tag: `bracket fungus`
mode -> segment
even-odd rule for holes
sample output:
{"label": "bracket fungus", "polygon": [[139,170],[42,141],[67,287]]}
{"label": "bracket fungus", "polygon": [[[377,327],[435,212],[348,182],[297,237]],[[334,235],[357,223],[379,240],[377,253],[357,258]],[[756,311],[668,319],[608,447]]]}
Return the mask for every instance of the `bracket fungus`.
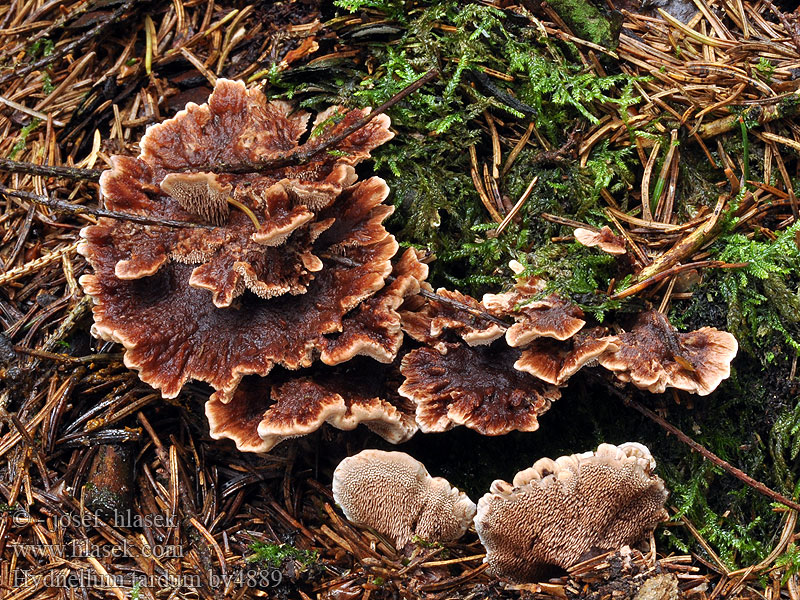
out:
{"label": "bracket fungus", "polygon": [[348,519],[357,525],[369,527],[390,538],[400,550],[416,536],[430,542],[443,542],[455,540],[463,535],[472,523],[477,508],[466,494],[453,487],[443,478],[430,476],[424,465],[405,453],[365,450],[358,454],[344,459],[334,471],[332,487],[334,498]]}
{"label": "bracket fungus", "polygon": [[416,420],[422,432],[444,432],[457,425],[464,425],[484,435],[500,435],[515,431],[533,431],[538,429],[538,416],[550,408],[551,402],[561,397],[559,390],[546,382],[514,369],[514,363],[520,356],[519,351],[495,340],[503,336],[504,327],[478,314],[487,315],[486,307],[475,299],[460,292],[438,289],[436,299],[428,299],[422,304],[401,312],[403,327],[408,336],[426,345],[411,351],[402,358],[400,370],[405,379],[398,392],[416,404]]}
{"label": "bracket fungus", "polygon": [[565,341],[560,341],[549,338],[537,338],[522,350],[520,357],[514,364],[515,368],[554,385],[562,385],[584,365],[595,363],[601,355],[618,349],[615,338],[606,335],[607,331],[601,327],[593,327],[576,333],[573,337]]}
{"label": "bracket fungus", "polygon": [[431,348],[420,348],[412,351],[403,358],[400,371],[406,378],[398,392],[416,403],[416,418],[422,432],[443,432],[457,425],[464,425],[484,435],[500,435],[515,431],[533,431],[539,428],[538,416],[548,410],[552,402],[561,397],[558,388],[513,368],[513,362],[519,358],[519,352],[507,347],[483,346],[471,348],[463,344],[444,344],[444,352]]}
{"label": "bracket fungus", "polygon": [[654,393],[663,393],[668,386],[700,395],[708,395],[725,379],[730,375],[730,364],[739,349],[736,338],[730,333],[707,327],[686,333],[678,333],[664,315],[652,310],[640,314],[630,331],[622,333],[614,338],[618,349],[599,356],[598,361],[604,367],[614,372],[618,379]]}
{"label": "bracket fungus", "polygon": [[544,289],[544,283],[535,278],[521,280],[510,291],[500,294],[485,294],[482,303],[490,313],[499,316],[512,316],[517,322],[506,330],[506,339],[510,347],[521,347],[540,337],[548,337],[564,341],[575,335],[586,323],[583,319],[583,311],[577,306],[555,294],[550,295],[540,300],[532,299]]}
{"label": "bracket fungus", "polygon": [[439,288],[435,293],[444,301],[436,299],[427,299],[422,307],[415,307],[414,311],[406,310],[401,312],[403,328],[413,339],[441,350],[444,349],[444,338],[447,331],[455,334],[470,346],[490,344],[503,335],[504,331],[498,324],[476,315],[476,313],[485,313],[486,309],[478,300],[460,292]]}
{"label": "bracket fungus", "polygon": [[618,445],[602,444],[595,451],[553,459],[541,458],[532,467],[517,473],[511,484],[500,480],[493,482],[490,491],[479,500],[475,522],[476,531],[487,551],[486,561],[493,575],[517,582],[533,581],[554,567],[565,569],[587,558],[591,552],[612,550],[643,540],[667,515],[664,505],[668,494],[661,479],[651,473],[656,464],[647,448],[637,442]]}
{"label": "bracket fungus", "polygon": [[383,382],[391,377],[391,373],[379,375],[363,363],[361,358],[348,367],[312,373],[282,371],[274,378],[245,378],[227,404],[212,398],[206,402],[205,408],[212,439],[232,439],[239,450],[251,452],[268,452],[283,440],[306,435],[317,430],[325,423],[341,430],[351,430],[362,424],[389,442],[397,444],[408,440],[417,430],[413,406]]}
{"label": "bracket fungus", "polygon": [[[243,375],[267,375],[276,365],[291,369],[307,367],[319,357],[325,364],[337,364],[363,353],[386,363],[395,357],[402,336],[397,308],[404,296],[416,290],[427,269],[415,266],[416,274],[387,283],[398,244],[381,223],[393,210],[384,203],[389,188],[377,176],[357,183],[354,165],[370,156],[370,151],[393,137],[385,114],[300,164],[261,170],[245,166],[280,159],[299,148],[299,139],[307,130],[309,115],[277,100],[268,102],[259,90],[247,90],[243,83],[220,79],[205,105],[190,104],[171,119],[149,128],[141,141],[139,157],[113,156],[111,169],[101,174],[100,189],[106,208],[162,219],[202,223],[208,226],[179,228],[135,224],[105,218],[83,229],[80,250],[95,270],[80,281],[94,301],[94,335],[125,345],[125,364],[166,397],[175,397],[189,379],[208,382],[216,391],[212,398],[223,403],[230,401]],[[363,110],[344,111],[335,106],[317,115],[305,150],[337,135],[366,114]],[[226,172],[211,172],[211,165],[232,165]],[[323,262],[331,254],[341,260]]]}

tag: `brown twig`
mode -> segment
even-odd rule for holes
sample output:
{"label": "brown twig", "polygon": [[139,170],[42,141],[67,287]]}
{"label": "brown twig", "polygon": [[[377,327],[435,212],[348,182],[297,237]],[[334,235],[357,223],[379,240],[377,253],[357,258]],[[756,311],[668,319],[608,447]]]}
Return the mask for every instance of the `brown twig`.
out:
{"label": "brown twig", "polygon": [[620,396],[624,403],[656,423],[692,449],[714,464],[762,494],[796,511],[800,511],[800,504],[780,494],[769,488],[764,484],[754,479],[741,470],[731,465],[697,442],[654,412],[634,400],[630,397],[619,392]]}
{"label": "brown twig", "polygon": [[643,290],[655,283],[681,272],[692,269],[711,268],[723,268],[727,269],[748,267],[749,263],[727,263],[723,261],[709,260],[705,260],[674,266],[668,269],[650,277],[611,296],[610,299],[615,300],[626,298]]}
{"label": "brown twig", "polygon": [[213,225],[168,219],[155,219],[133,214],[103,209],[70,204],[66,202],[51,199],[34,193],[10,189],[0,184],[0,194],[11,196],[27,200],[39,205],[45,206],[55,211],[68,213],[77,215],[86,214],[102,217],[124,220],[146,225],[189,228],[201,228],[214,229]]}
{"label": "brown twig", "polygon": [[709,240],[715,236],[721,223],[721,219],[727,200],[727,196],[721,196],[718,201],[710,218],[701,225],[694,231],[680,240],[668,251],[654,259],[652,263],[644,268],[634,277],[634,281],[638,283],[643,282],[669,269],[681,261],[690,256]]}
{"label": "brown twig", "polygon": [[20,162],[4,158],[0,158],[0,171],[24,173],[49,177],[60,177],[72,179],[80,179],[94,181],[98,180],[102,172],[101,170],[93,169],[83,169],[71,167],[39,165],[27,162]]}

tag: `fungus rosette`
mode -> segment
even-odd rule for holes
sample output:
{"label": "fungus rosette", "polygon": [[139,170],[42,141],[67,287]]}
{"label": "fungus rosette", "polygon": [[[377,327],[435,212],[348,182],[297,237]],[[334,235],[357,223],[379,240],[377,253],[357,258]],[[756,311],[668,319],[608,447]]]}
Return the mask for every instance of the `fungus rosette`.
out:
{"label": "fungus rosette", "polygon": [[[385,362],[393,359],[402,339],[397,308],[405,295],[418,289],[419,281],[410,275],[394,287],[385,285],[398,244],[381,223],[393,210],[383,203],[389,189],[377,176],[357,183],[353,165],[370,156],[370,150],[392,138],[388,117],[380,115],[345,139],[311,156],[307,163],[257,171],[251,165],[291,155],[308,128],[309,115],[283,102],[268,102],[259,90],[247,90],[243,83],[220,80],[206,105],[189,104],[172,119],[150,128],[140,142],[140,157],[112,156],[112,169],[103,173],[99,185],[106,208],[158,219],[192,221],[209,227],[177,228],[137,224],[104,218],[83,230],[81,251],[95,271],[80,281],[94,301],[94,335],[125,345],[125,363],[166,397],[174,397],[189,379],[203,380],[216,389],[215,400],[229,401],[243,374],[266,375],[277,364],[292,370],[308,366],[319,356],[326,364],[336,364],[363,353]],[[318,115],[303,149],[311,151],[365,115],[365,110],[345,111],[335,107]],[[245,166],[213,174],[210,165]],[[326,254],[340,259],[323,264]]]}
{"label": "fungus rosette", "polygon": [[470,346],[489,344],[503,335],[504,330],[496,323],[490,321],[479,315],[486,312],[485,307],[475,299],[460,292],[440,288],[435,292],[439,299],[427,299],[422,306],[414,307],[414,310],[401,310],[402,323],[404,330],[413,339],[441,350],[449,332],[456,335]]}
{"label": "fungus rosette", "polygon": [[615,350],[598,356],[599,364],[613,372],[618,379],[654,393],[663,393],[668,386],[700,395],[710,394],[725,379],[730,375],[730,364],[738,350],[738,343],[732,334],[708,326],[686,333],[678,333],[664,315],[654,310],[641,313],[631,329],[614,338]]}
{"label": "fungus rosette", "polygon": [[578,332],[571,338],[564,341],[543,337],[535,339],[522,350],[520,357],[514,365],[516,369],[526,372],[542,380],[555,385],[562,385],[583,366],[593,364],[604,354],[618,349],[617,338],[607,335],[607,329],[600,327],[592,327]]}
{"label": "fungus rosette", "polygon": [[596,451],[550,459],[540,459],[531,467],[516,474],[512,483],[499,480],[493,482],[490,491],[479,500],[475,522],[476,531],[487,551],[486,560],[493,575],[514,581],[532,581],[544,576],[554,567],[567,568],[590,557],[591,553],[618,549],[645,539],[658,523],[668,518],[664,505],[668,494],[661,479],[651,473],[656,464],[647,448],[640,444],[630,442],[619,445],[601,444]]}
{"label": "fungus rosette", "polygon": [[539,428],[538,416],[548,410],[552,402],[561,396],[557,387],[514,368],[520,357],[520,351],[497,339],[503,336],[504,328],[487,316],[487,308],[475,299],[463,293],[439,289],[436,297],[401,313],[404,331],[412,338],[426,346],[407,353],[402,360],[400,370],[405,379],[398,392],[416,404],[416,421],[423,432],[443,432],[457,425],[464,425],[484,435],[500,435],[515,431],[533,431]]}
{"label": "fungus rosette", "polygon": [[281,369],[273,371],[269,378],[247,377],[242,381],[228,403],[210,398],[205,407],[211,436],[215,439],[232,439],[240,451],[257,452],[268,452],[283,440],[306,435],[317,430],[325,423],[341,430],[351,430],[361,424],[391,443],[397,444],[408,440],[417,430],[413,408],[408,401],[396,393],[397,382],[391,365],[369,365],[366,358],[358,358],[338,367],[291,372]]}
{"label": "fungus rosette", "polygon": [[457,425],[464,425],[484,435],[501,435],[514,431],[535,431],[539,427],[538,416],[548,410],[552,402],[561,397],[558,388],[513,368],[513,362],[519,358],[519,352],[501,345],[470,347],[463,344],[445,343],[441,350],[425,347],[414,350],[404,357],[401,364],[401,372],[406,378],[399,390],[400,394],[414,401],[416,405],[416,418],[422,432],[440,432],[448,430]]}
{"label": "fungus rosette", "polygon": [[563,341],[573,337],[587,323],[581,318],[585,315],[579,307],[555,294],[550,295],[540,300],[532,300],[544,290],[544,283],[536,278],[520,280],[510,291],[500,294],[485,294],[482,303],[493,314],[499,316],[512,316],[517,322],[506,331],[506,339],[510,347],[523,347],[539,337],[548,337]]}

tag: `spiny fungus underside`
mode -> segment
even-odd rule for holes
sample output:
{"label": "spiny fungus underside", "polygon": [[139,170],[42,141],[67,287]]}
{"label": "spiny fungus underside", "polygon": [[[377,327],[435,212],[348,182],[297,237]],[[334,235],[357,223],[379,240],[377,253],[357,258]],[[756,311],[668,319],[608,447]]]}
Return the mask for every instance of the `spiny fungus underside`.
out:
{"label": "spiny fungus underside", "polygon": [[[190,104],[175,117],[150,128],[140,142],[140,157],[115,156],[100,181],[105,207],[151,217],[208,223],[214,228],[169,228],[102,218],[83,230],[80,250],[95,270],[80,281],[94,301],[95,335],[125,345],[125,363],[166,397],[175,397],[190,378],[205,381],[215,389],[206,407],[213,437],[231,437],[242,450],[266,452],[283,439],[312,432],[324,422],[348,430],[363,422],[392,443],[407,440],[417,430],[442,431],[460,423],[489,435],[537,429],[539,416],[560,396],[558,387],[590,360],[610,369],[618,378],[657,392],[671,385],[704,395],[727,376],[737,343],[732,335],[708,328],[686,334],[677,333],[662,316],[643,317],[629,332],[614,336],[599,328],[587,328],[582,309],[556,295],[543,295],[543,281],[523,278],[507,293],[486,295],[482,303],[457,291],[439,290],[435,295],[425,280],[428,269],[410,249],[391,265],[399,246],[381,223],[393,210],[384,203],[389,191],[381,178],[358,181],[353,166],[370,156],[370,151],[393,137],[384,114],[307,162],[263,171],[215,173],[207,169],[214,162],[256,164],[296,151],[310,116],[281,101],[267,102],[260,90],[247,90],[243,83],[221,80],[205,105]],[[316,116],[310,140],[331,138],[367,113],[333,107]],[[387,365],[378,385],[353,365],[371,359]],[[404,332],[421,344],[398,360]],[[239,386],[245,375],[259,376],[265,379]],[[708,357],[714,359],[710,374],[705,372]]]}

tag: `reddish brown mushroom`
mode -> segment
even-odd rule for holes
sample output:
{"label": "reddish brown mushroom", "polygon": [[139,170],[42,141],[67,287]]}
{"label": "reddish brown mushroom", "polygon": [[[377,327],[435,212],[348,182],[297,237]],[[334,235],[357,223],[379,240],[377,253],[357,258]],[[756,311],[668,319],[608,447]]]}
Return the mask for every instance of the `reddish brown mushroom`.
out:
{"label": "reddish brown mushroom", "polygon": [[458,425],[464,425],[486,435],[501,435],[513,431],[533,431],[538,429],[538,415],[544,413],[561,394],[556,387],[514,369],[513,364],[520,354],[512,349],[481,346],[472,348],[462,344],[445,344],[445,354],[431,348],[416,349],[405,356],[401,364],[401,372],[406,378],[398,392],[416,403],[416,418],[422,432],[441,432]]}
{"label": "reddish brown mushroom", "polygon": [[325,344],[321,352],[321,360],[326,364],[335,365],[346,361],[357,355],[365,355],[384,363],[391,362],[396,357],[403,339],[400,315],[397,310],[408,297],[416,295],[428,273],[427,265],[420,262],[415,249],[408,249],[394,266],[392,273],[393,281],[357,307],[343,318],[342,332],[325,340]]}
{"label": "reddish brown mushroom", "polygon": [[617,378],[654,393],[663,393],[668,386],[701,395],[710,394],[720,383],[730,375],[730,364],[738,350],[738,344],[733,334],[708,327],[686,333],[678,333],[664,315],[654,310],[640,314],[631,330],[620,334],[615,342],[619,346],[617,350],[603,354],[597,359],[602,366],[614,372]]}
{"label": "reddish brown mushroom", "polygon": [[414,418],[414,408],[409,402],[392,391],[392,385],[383,385],[390,374],[377,372],[362,362],[355,361],[354,367],[344,370],[313,371],[296,376],[287,372],[280,373],[274,383],[264,378],[251,378],[244,380],[227,404],[213,398],[206,403],[206,414],[209,421],[210,435],[215,439],[232,439],[240,451],[267,452],[285,439],[307,435],[317,430],[325,423],[342,430],[351,430],[362,424],[391,443],[400,443],[408,440],[418,430]]}
{"label": "reddish brown mushroom", "polygon": [[500,316],[513,316],[517,322],[506,331],[506,340],[511,347],[523,346],[540,337],[548,337],[560,340],[568,339],[575,335],[586,323],[583,319],[583,311],[577,306],[553,293],[542,300],[531,300],[538,292],[538,287],[529,282],[525,282],[502,294],[485,294],[482,303],[491,313]]}
{"label": "reddish brown mushroom", "polygon": [[598,247],[603,251],[609,254],[616,255],[621,255],[627,253],[624,240],[615,235],[608,226],[604,226],[599,231],[582,228],[575,228],[574,233],[575,239],[581,244],[588,247]]}
{"label": "reddish brown mushroom", "polygon": [[430,476],[423,464],[405,453],[365,450],[356,455],[345,459],[337,467],[333,476],[332,490],[335,500],[349,520],[358,525],[372,528],[391,539],[397,548],[402,548],[416,536],[428,542],[443,542],[455,540],[466,532],[475,514],[475,505],[464,493],[453,487],[443,478]]}
{"label": "reddish brown mushroom", "polygon": [[626,544],[632,544],[645,539],[658,523],[668,518],[664,506],[667,496],[663,481],[651,473],[656,464],[646,447],[636,443],[619,445],[601,444],[596,451],[552,459],[544,458],[515,476],[512,484],[500,480],[493,482],[490,492],[479,500],[475,523],[476,530],[487,552],[485,560],[494,576],[517,582],[534,581],[553,567],[567,568],[589,557],[592,552],[615,550]]}
{"label": "reddish brown mushroom", "polygon": [[[354,164],[369,156],[371,149],[393,137],[384,114],[307,163],[264,171],[209,173],[211,165],[243,165],[283,156],[295,149],[309,118],[282,102],[267,102],[259,90],[247,90],[242,83],[220,80],[206,105],[189,105],[174,118],[149,128],[142,140],[140,158],[112,157],[113,168],[101,176],[101,192],[107,208],[148,216],[209,223],[215,228],[175,228],[141,225],[103,218],[83,230],[81,250],[95,271],[80,281],[94,301],[95,335],[125,345],[125,363],[166,397],[174,397],[188,379],[204,380],[216,389],[215,399],[228,400],[244,374],[266,375],[276,364],[295,369],[308,366],[319,355],[332,365],[360,353],[390,361],[399,346],[398,301],[419,286],[414,277],[399,277],[392,285],[385,285],[398,244],[381,224],[392,209],[383,203],[389,190],[379,177],[355,184]],[[317,116],[309,145],[331,137],[364,115],[364,111],[344,112],[335,107]],[[385,287],[385,291],[364,310],[358,307]],[[324,265],[322,257],[336,254],[341,260]]]}
{"label": "reddish brown mushroom", "polygon": [[421,305],[412,310],[401,311],[403,330],[414,339],[442,350],[447,340],[445,335],[448,331],[457,335],[470,346],[489,344],[503,335],[504,331],[499,325],[480,315],[486,312],[486,308],[474,298],[460,292],[440,288],[435,292],[440,299],[428,299]]}
{"label": "reddish brown mushroom", "polygon": [[549,338],[538,338],[523,349],[520,357],[514,365],[516,369],[523,371],[554,385],[561,385],[566,381],[583,366],[596,360],[604,353],[614,351],[619,348],[615,343],[615,338],[608,336],[606,328],[597,327],[580,331],[567,341],[560,341]]}

